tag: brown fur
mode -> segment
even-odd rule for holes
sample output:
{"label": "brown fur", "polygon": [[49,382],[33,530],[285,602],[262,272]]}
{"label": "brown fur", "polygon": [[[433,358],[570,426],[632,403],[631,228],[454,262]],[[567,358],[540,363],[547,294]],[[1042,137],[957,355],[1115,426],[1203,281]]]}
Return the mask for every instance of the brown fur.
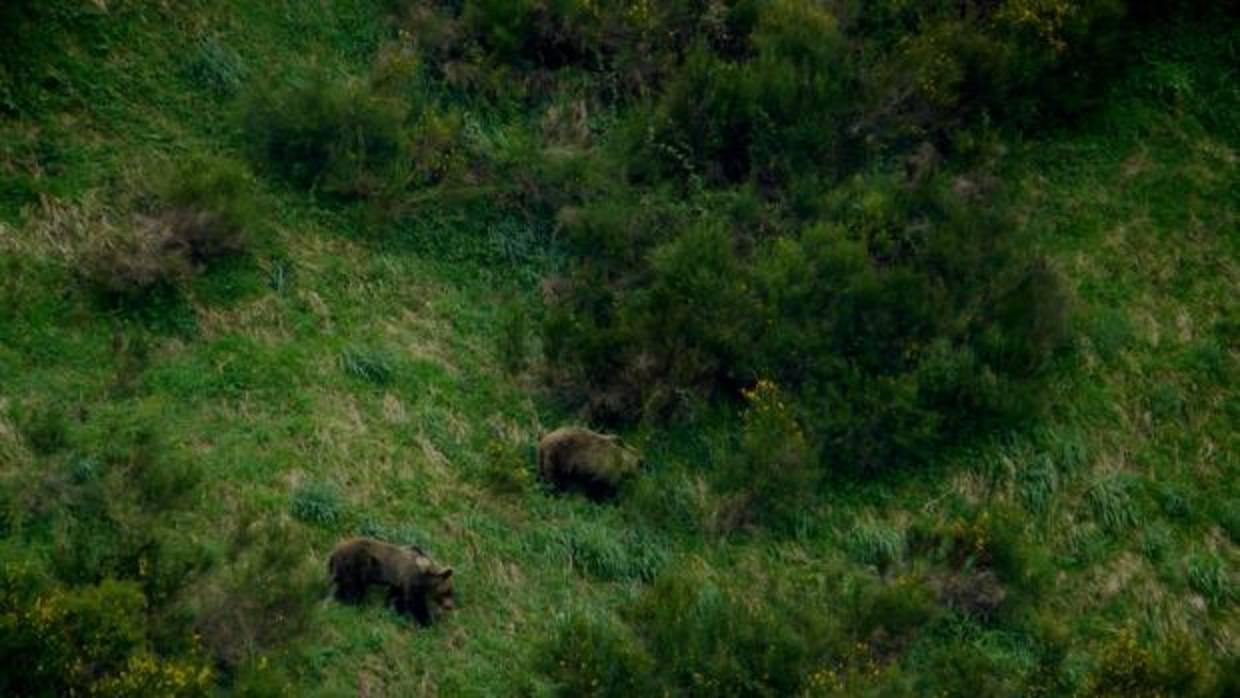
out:
{"label": "brown fur", "polygon": [[625,480],[635,475],[640,467],[640,460],[637,454],[621,445],[616,436],[600,434],[583,428],[563,427],[544,436],[539,443],[539,477],[561,492],[580,492],[597,501],[614,497]]}
{"label": "brown fur", "polygon": [[453,569],[441,567],[416,546],[400,546],[369,538],[353,538],[341,542],[334,548],[329,560],[329,572],[335,585],[335,597],[342,602],[356,603],[361,601],[372,584],[387,587],[390,599],[399,613],[413,616],[420,625],[429,625],[432,620],[431,606],[441,611],[454,608],[454,593],[452,583]]}

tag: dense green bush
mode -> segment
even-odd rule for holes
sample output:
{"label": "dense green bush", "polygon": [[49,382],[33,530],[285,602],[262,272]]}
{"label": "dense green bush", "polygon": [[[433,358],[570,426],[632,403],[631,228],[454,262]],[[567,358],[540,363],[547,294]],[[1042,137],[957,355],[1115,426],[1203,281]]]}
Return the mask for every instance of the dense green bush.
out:
{"label": "dense green bush", "polygon": [[[647,98],[623,110],[604,144],[582,156],[582,168],[542,171],[561,191],[557,221],[580,263],[546,315],[543,342],[559,396],[606,422],[665,415],[696,398],[735,397],[763,376],[781,386],[800,422],[811,426],[808,445],[833,469],[870,473],[931,459],[942,448],[1036,414],[1042,374],[1071,336],[1071,294],[1058,272],[1029,248],[1009,206],[985,169],[947,176],[941,150],[974,148],[972,136],[952,141],[975,116],[1023,95],[1040,104],[1039,80],[1079,60],[1074,51],[1093,51],[1107,32],[1086,38],[1087,28],[1112,23],[1114,6],[1103,0],[1070,11],[1060,2],[1027,7],[1016,0],[959,14],[955,5],[890,3],[835,9],[792,0],[755,6],[727,3],[722,24],[742,31],[728,48],[713,39],[704,14],[688,22],[684,50]],[[921,78],[901,59],[957,74],[957,79]],[[896,158],[921,143],[904,179],[896,175]],[[883,76],[923,83],[888,87]],[[972,75],[976,63],[1003,74]],[[878,175],[844,177],[862,168],[877,169]],[[655,14],[675,3],[651,3]]]}
{"label": "dense green bush", "polygon": [[540,648],[535,666],[553,683],[555,695],[568,697],[585,696],[615,696],[654,695],[653,661],[629,628],[610,616],[594,617],[578,613],[562,619],[554,635]]}
{"label": "dense green bush", "polygon": [[[928,459],[943,443],[982,433],[1035,411],[1039,376],[1070,335],[1070,297],[1055,270],[1021,249],[1021,238],[1001,214],[1001,204],[968,203],[947,190],[916,191],[881,184],[853,183],[826,196],[816,206],[834,222],[816,224],[766,242],[752,242],[747,228],[704,214],[682,231],[658,229],[672,240],[653,244],[627,228],[644,217],[640,212],[624,222],[606,210],[575,212],[567,223],[571,234],[589,242],[609,234],[650,250],[643,259],[597,247],[571,287],[576,294],[554,306],[544,329],[549,358],[582,378],[587,405],[599,419],[624,420],[667,410],[686,394],[733,396],[763,375],[778,384],[810,426],[810,444],[832,468],[868,473]],[[664,219],[675,223],[675,209]]]}
{"label": "dense green bush", "polygon": [[1206,650],[1187,637],[1173,636],[1153,647],[1141,641],[1132,628],[1125,628],[1116,633],[1099,652],[1099,661],[1080,694],[1092,698],[1130,697],[1135,698],[1169,698],[1173,696],[1189,698],[1224,695],[1226,678],[1221,679]]}
{"label": "dense green bush", "polygon": [[192,607],[193,625],[204,651],[221,667],[232,673],[253,674],[243,680],[261,683],[279,680],[247,666],[268,651],[305,630],[315,605],[327,592],[321,560],[305,555],[296,528],[285,518],[246,512],[238,522],[225,553],[227,564],[224,571],[194,586],[188,604]]}
{"label": "dense green bush", "polygon": [[169,648],[158,647],[149,633],[147,601],[138,585],[131,581],[106,580],[94,585],[63,587],[50,578],[38,559],[3,542],[0,547],[0,660],[9,670],[0,673],[0,693],[17,696],[90,695],[125,697],[208,696],[216,678],[209,663],[192,651],[179,656],[162,654]]}
{"label": "dense green bush", "polygon": [[404,129],[408,114],[407,107],[400,101],[376,91],[365,81],[343,79],[319,67],[310,67],[292,78],[276,83],[267,82],[256,83],[245,97],[244,126],[259,161],[296,185],[344,197],[375,195],[400,182],[410,167],[410,141]]}
{"label": "dense green bush", "polygon": [[0,542],[0,660],[6,667],[23,666],[23,672],[0,672],[0,692],[6,695],[205,696],[215,686],[215,670],[196,645],[188,617],[180,605],[183,591],[210,565],[200,545],[175,531],[177,518],[198,481],[198,470],[154,431],[140,408],[129,413],[100,415],[73,431],[64,448],[78,452],[42,458],[43,468],[5,476],[17,486],[6,504],[15,516]]}
{"label": "dense green bush", "polygon": [[790,404],[773,383],[761,379],[754,388],[743,393],[747,403],[744,415],[744,426],[739,446],[721,476],[725,491],[737,493],[742,499],[735,503],[744,510],[745,516],[767,524],[789,528],[796,524],[803,509],[812,501],[819,475],[816,455]]}

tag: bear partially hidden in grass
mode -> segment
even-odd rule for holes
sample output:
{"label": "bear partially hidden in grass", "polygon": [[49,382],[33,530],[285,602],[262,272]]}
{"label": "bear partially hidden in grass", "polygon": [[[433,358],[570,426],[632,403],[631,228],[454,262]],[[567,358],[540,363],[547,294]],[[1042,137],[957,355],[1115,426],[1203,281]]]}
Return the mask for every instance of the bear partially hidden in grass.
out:
{"label": "bear partially hidden in grass", "polygon": [[562,427],[544,436],[538,445],[539,477],[560,492],[579,492],[598,502],[615,497],[624,481],[636,474],[641,466],[639,455],[619,443],[618,437],[596,433],[587,429],[575,427]]}
{"label": "bear partially hidden in grass", "polygon": [[329,560],[329,572],[335,585],[335,597],[342,602],[359,603],[371,585],[387,586],[389,599],[399,613],[412,616],[421,626],[428,626],[432,621],[432,605],[437,610],[447,611],[454,608],[453,571],[451,567],[441,567],[416,546],[400,546],[369,538],[352,538],[339,543],[334,549]]}

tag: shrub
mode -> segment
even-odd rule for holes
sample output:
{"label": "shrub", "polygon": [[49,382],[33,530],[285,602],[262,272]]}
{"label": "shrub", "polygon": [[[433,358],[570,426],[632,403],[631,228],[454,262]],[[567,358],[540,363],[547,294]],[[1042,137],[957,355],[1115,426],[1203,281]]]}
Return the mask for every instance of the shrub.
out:
{"label": "shrub", "polygon": [[[783,182],[798,172],[833,161],[840,142],[846,99],[845,42],[831,13],[819,5],[791,0],[770,3],[759,15],[750,40],[752,55],[742,62],[724,59],[702,43],[697,44],[675,71],[664,90],[656,112],[652,156],[664,160],[667,173],[681,172],[684,164],[711,183],[738,182],[754,177],[765,184]],[[664,154],[675,154],[670,161]]]}
{"label": "shrub", "polygon": [[282,84],[257,83],[246,97],[244,107],[244,126],[257,158],[269,168],[298,186],[344,197],[363,197],[377,194],[399,182],[409,165],[409,141],[404,129],[408,112],[401,102],[378,93],[366,82],[342,80],[319,67],[310,67]]}
{"label": "shrub", "polygon": [[[263,654],[291,640],[308,627],[315,604],[326,593],[322,561],[306,557],[293,529],[286,520],[260,521],[248,513],[234,530],[227,554],[229,562],[225,570],[195,587],[191,602],[195,629],[199,633],[203,647],[215,661],[230,671],[237,671]],[[252,678],[257,684],[269,679],[259,675]]]}
{"label": "shrub", "polygon": [[[564,211],[568,232],[593,249],[544,324],[544,346],[560,380],[578,380],[577,391],[596,419],[620,421],[664,414],[699,397],[734,396],[762,376],[779,385],[796,417],[814,428],[805,439],[827,468],[866,475],[931,460],[942,446],[1009,427],[1038,413],[1045,373],[1070,336],[1070,297],[1060,276],[1043,262],[1024,253],[1001,202],[966,206],[960,196],[943,188],[907,189],[879,180],[853,182],[819,198],[817,216],[836,220],[765,234],[767,241],[753,241],[750,206],[743,195],[720,197],[713,212],[678,219],[679,209],[656,196],[636,203],[633,216],[617,200]],[[661,211],[666,225],[644,218]]]}
{"label": "shrub", "polygon": [[1144,645],[1130,627],[1117,633],[1101,650],[1095,670],[1089,677],[1081,694],[1093,698],[1169,698],[1173,696],[1190,698],[1220,695],[1221,683],[1208,653],[1189,638],[1175,635],[1154,648]]}
{"label": "shrub", "polygon": [[661,577],[626,614],[651,656],[656,658],[664,689],[678,695],[789,695],[797,689],[808,660],[829,636],[813,625],[813,617],[799,618],[770,602],[779,595],[773,593],[764,604],[749,590],[741,597],[732,588],[722,587],[699,568],[688,566]]}
{"label": "shrub", "polygon": [[941,614],[928,587],[916,579],[905,576],[886,584],[855,587],[847,601],[845,622],[850,635],[869,646],[870,653],[883,657],[893,656],[903,651],[923,628]]}
{"label": "shrub", "polygon": [[211,666],[191,651],[178,655],[169,653],[173,647],[157,647],[148,633],[148,604],[139,585],[131,581],[105,580],[97,584],[65,588],[50,578],[38,562],[27,554],[15,556],[7,543],[0,551],[0,658],[6,667],[22,667],[21,671],[0,672],[0,690],[6,695],[87,695],[147,697],[209,695],[216,679]]}
{"label": "shrub", "polygon": [[816,489],[819,472],[816,455],[791,406],[776,385],[770,381],[760,380],[753,388],[744,392],[747,403],[740,446],[724,474],[726,489],[741,493],[746,509],[759,520],[777,526],[792,526],[810,503]]}
{"label": "shrub", "polygon": [[1026,519],[1020,509],[1000,507],[975,513],[950,522],[927,527],[920,523],[909,532],[909,544],[911,552],[924,554],[944,568],[931,573],[929,581],[941,604],[957,612],[982,621],[1003,620],[1039,604],[1056,570],[1043,546],[1029,540],[1023,531]]}
{"label": "shrub", "polygon": [[193,217],[183,219],[174,213],[165,220],[157,218],[140,218],[125,226],[102,226],[83,252],[78,263],[79,273],[97,290],[109,296],[140,300],[155,290],[172,288],[186,281],[192,276],[193,268],[186,253],[186,247],[178,241],[180,225],[193,225]]}
{"label": "shrub", "polygon": [[167,525],[168,518],[184,507],[201,477],[195,460],[182,458],[148,423],[140,408],[131,414],[99,416],[82,426],[78,445],[85,453],[24,475],[21,495],[12,501],[19,519],[30,523],[21,530],[47,538],[49,569],[59,581],[71,585],[91,585],[111,578],[135,583],[152,609],[163,611],[189,582],[199,575],[208,563],[196,541],[180,536]]}
{"label": "shrub", "polygon": [[209,269],[222,260],[242,254],[255,242],[260,218],[250,175],[235,161],[215,158],[192,158],[180,166],[156,172],[158,179],[145,199],[137,202],[141,212],[124,224],[115,224],[103,218],[79,255],[79,271],[94,287],[107,294],[132,299],[141,298],[157,289],[174,287]]}
{"label": "shrub", "polygon": [[488,486],[492,491],[503,494],[521,494],[531,491],[534,483],[534,475],[526,458],[520,449],[507,442],[496,439],[489,443],[486,451],[487,461],[484,471],[484,477]]}
{"label": "shrub", "polygon": [[536,666],[554,684],[554,694],[567,697],[584,696],[616,696],[653,695],[652,671],[654,663],[629,628],[609,615],[601,616],[575,613],[560,620],[552,637],[539,648]]}

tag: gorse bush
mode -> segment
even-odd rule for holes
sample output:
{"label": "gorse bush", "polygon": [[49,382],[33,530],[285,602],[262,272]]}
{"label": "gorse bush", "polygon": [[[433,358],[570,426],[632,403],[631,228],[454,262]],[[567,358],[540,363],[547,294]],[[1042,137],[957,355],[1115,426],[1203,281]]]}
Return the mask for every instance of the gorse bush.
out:
{"label": "gorse bush", "polygon": [[33,557],[19,555],[5,542],[0,549],[4,564],[0,566],[0,656],[8,670],[0,674],[0,689],[7,695],[27,696],[84,694],[121,697],[208,696],[214,685],[215,673],[208,660],[193,652],[171,657],[162,653],[149,632],[147,601],[138,585],[131,581],[106,580],[94,585],[63,587],[52,580]]}
{"label": "gorse bush", "polygon": [[189,621],[180,604],[183,592],[210,564],[200,545],[176,532],[174,523],[198,481],[198,470],[152,428],[140,409],[133,415],[101,415],[78,427],[65,447],[90,453],[67,458],[46,456],[43,469],[21,474],[19,494],[5,502],[16,517],[0,539],[0,659],[6,667],[24,667],[0,674],[0,691],[6,695],[206,696],[215,688],[215,668],[196,643]]}
{"label": "gorse bush", "polygon": [[562,619],[553,637],[543,645],[535,664],[554,686],[554,696],[617,696],[650,695],[654,687],[651,674],[654,663],[628,627],[609,616],[593,617],[580,613]]}
{"label": "gorse bush", "polygon": [[1189,698],[1224,695],[1226,690],[1205,650],[1189,639],[1181,636],[1173,636],[1154,648],[1142,643],[1133,628],[1125,628],[1116,633],[1101,650],[1098,665],[1088,679],[1080,695],[1096,698],[1120,697],[1155,698],[1182,696]]}
{"label": "gorse bush", "polygon": [[743,393],[747,403],[740,446],[730,463],[726,464],[723,475],[725,491],[738,492],[742,498],[741,505],[749,515],[766,524],[788,527],[794,525],[803,507],[811,502],[819,474],[816,457],[808,438],[779,388],[769,381],[760,380],[755,387]]}

